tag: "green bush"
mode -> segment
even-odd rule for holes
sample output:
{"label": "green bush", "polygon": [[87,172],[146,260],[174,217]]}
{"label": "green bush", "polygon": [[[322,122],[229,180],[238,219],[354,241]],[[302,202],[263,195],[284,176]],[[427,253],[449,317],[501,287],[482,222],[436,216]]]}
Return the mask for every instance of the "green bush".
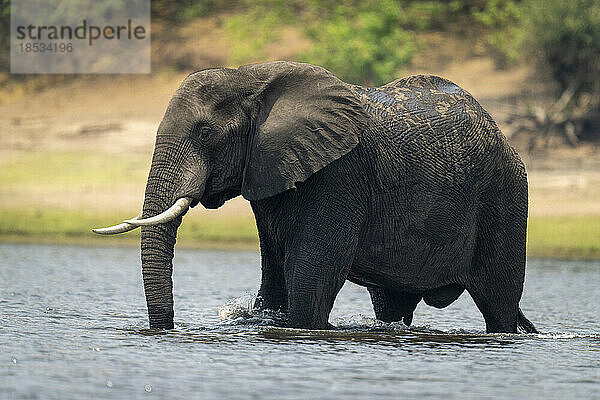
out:
{"label": "green bush", "polygon": [[223,6],[223,1],[215,0],[151,0],[152,17],[174,22],[188,21],[195,18],[206,16]]}
{"label": "green bush", "polygon": [[229,18],[225,25],[225,29],[230,38],[231,46],[229,61],[234,64],[242,64],[262,61],[266,58],[265,47],[268,43],[280,40],[280,29],[283,25],[283,20],[281,10],[273,9],[269,11],[263,11],[257,8],[253,8],[244,13],[235,15]]}
{"label": "green bush", "polygon": [[508,0],[489,0],[478,6],[473,4],[470,8],[470,13],[474,21],[482,24],[485,29],[488,44],[495,50],[498,60],[503,63],[512,62],[516,60],[520,57],[524,34],[521,23],[524,8],[522,1]]}
{"label": "green bush", "polygon": [[588,88],[599,83],[600,69],[600,2],[593,0],[525,0],[521,1],[511,0],[490,0],[478,5],[476,1],[464,1],[463,4],[467,4],[474,19],[485,27],[489,44],[496,50],[501,59],[511,61],[534,58],[542,69],[547,69],[563,90],[567,88],[571,82],[576,81],[581,83],[582,88]]}
{"label": "green bush", "polygon": [[525,43],[530,53],[534,54],[543,67],[547,67],[555,80],[565,89],[574,81],[580,83],[582,90],[591,90],[599,94],[600,88],[600,3],[595,0],[530,0],[523,12],[523,27],[526,36]]}
{"label": "green bush", "polygon": [[[10,0],[0,0],[0,73],[4,72],[9,70],[10,38]],[[2,82],[2,76],[0,76],[0,82]]]}
{"label": "green bush", "polygon": [[356,83],[381,84],[397,78],[399,69],[410,62],[411,57],[416,48],[415,39],[412,33],[401,28],[400,21],[403,15],[403,11],[398,2],[388,0],[379,3],[379,7],[374,7],[373,3],[368,1],[362,2],[359,8],[341,6],[337,7],[332,18],[319,24],[310,27],[307,32],[314,42],[313,50],[303,56],[303,60],[321,65],[331,70],[342,79]]}
{"label": "green bush", "polygon": [[295,25],[310,39],[313,45],[311,50],[299,55],[300,60],[324,66],[343,79],[350,82],[366,84],[381,84],[397,78],[402,67],[410,62],[412,56],[421,44],[416,38],[414,32],[442,25],[447,12],[455,2],[446,3],[433,1],[395,0],[345,0],[328,2],[323,0],[295,1],[269,0],[245,0],[241,14],[230,19],[226,27],[234,43],[230,61],[235,64],[257,61],[265,57],[263,50],[266,44],[279,40],[281,25]]}

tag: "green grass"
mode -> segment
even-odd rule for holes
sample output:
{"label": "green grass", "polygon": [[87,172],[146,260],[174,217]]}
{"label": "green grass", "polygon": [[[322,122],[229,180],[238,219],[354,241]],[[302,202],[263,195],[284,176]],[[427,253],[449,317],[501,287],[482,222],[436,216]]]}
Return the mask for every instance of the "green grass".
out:
{"label": "green grass", "polygon": [[[139,230],[116,236],[104,237],[93,234],[89,228],[119,223],[123,215],[111,214],[98,214],[63,210],[30,210],[0,209],[0,241],[39,242],[109,245],[139,245]],[[590,217],[532,217],[529,222],[528,245],[528,257],[549,257],[567,259],[600,259],[600,215]],[[220,216],[218,212],[213,214],[190,215],[185,218],[178,235],[178,244],[183,247],[208,248],[220,247],[233,248],[257,248],[258,239],[255,224],[252,216]]]}
{"label": "green grass", "polygon": [[547,257],[567,259],[600,259],[600,216],[566,216],[562,217],[533,217],[529,219],[528,234],[528,255],[536,257]]}
{"label": "green grass", "polygon": [[33,189],[37,191],[48,189],[55,190],[66,188],[72,190],[96,188],[113,188],[137,182],[145,183],[150,163],[150,155],[132,154],[125,155],[88,152],[65,151],[61,152],[22,152],[0,158],[0,189],[10,191],[27,191]]}
{"label": "green grass", "polygon": [[[150,161],[149,155],[138,154],[122,155],[99,152],[47,151],[43,152],[17,152],[0,157],[0,241],[72,243],[82,244],[139,245],[139,229],[118,236],[101,236],[91,233],[91,228],[119,223],[125,215],[119,208],[118,202],[105,204],[100,209],[117,208],[112,212],[79,211],[68,207],[70,194],[103,192],[119,194],[119,190],[145,184]],[[199,215],[192,213],[186,217],[178,235],[178,243],[183,246],[194,247],[257,247],[258,242],[256,229],[252,215],[240,216],[225,216],[214,213]],[[15,202],[11,196],[15,194],[23,196],[33,192],[41,198],[66,199],[67,208],[46,208],[42,205],[34,202],[25,207]]]}
{"label": "green grass", "polygon": [[[115,236],[100,236],[91,232],[91,228],[105,226],[118,223],[123,219],[123,215],[111,214],[100,214],[88,213],[66,210],[57,210],[27,209],[23,210],[9,209],[0,209],[0,242],[24,242],[67,243],[93,245],[139,245],[139,229]],[[257,232],[252,215],[244,216],[221,216],[216,215],[187,216],[181,226],[178,233],[178,244],[184,247],[211,248],[217,247],[236,248],[257,248],[258,244]]]}

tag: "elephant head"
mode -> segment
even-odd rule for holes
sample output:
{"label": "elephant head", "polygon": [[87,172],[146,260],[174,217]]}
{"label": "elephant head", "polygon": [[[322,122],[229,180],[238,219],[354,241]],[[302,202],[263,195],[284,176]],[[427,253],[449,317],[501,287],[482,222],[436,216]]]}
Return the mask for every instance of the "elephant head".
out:
{"label": "elephant head", "polygon": [[151,328],[173,328],[172,261],[177,228],[188,209],[199,203],[208,208],[218,208],[227,200],[240,195],[252,201],[270,197],[295,187],[296,183],[305,181],[314,173],[350,151],[357,145],[360,131],[364,129],[368,117],[349,86],[322,68],[306,64],[287,62],[276,62],[241,67],[237,69],[220,68],[203,70],[189,75],[174,94],[158,129],[153,157],[146,188],[142,215],[113,227],[93,230],[101,234],[120,233],[141,226],[141,248],[142,272]]}

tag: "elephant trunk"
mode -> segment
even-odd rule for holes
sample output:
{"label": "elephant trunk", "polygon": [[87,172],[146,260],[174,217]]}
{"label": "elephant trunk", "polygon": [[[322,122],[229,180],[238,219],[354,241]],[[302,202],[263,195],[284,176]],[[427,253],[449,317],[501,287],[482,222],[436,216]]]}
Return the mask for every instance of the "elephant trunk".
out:
{"label": "elephant trunk", "polygon": [[[173,315],[172,272],[173,266],[172,262],[177,230],[181,222],[181,216],[163,224],[141,227],[141,252],[142,272],[150,326],[152,328],[173,329]],[[169,201],[173,192],[172,188],[165,188],[165,182],[173,180],[153,176],[154,167],[152,168],[146,189],[142,218],[148,218],[160,214],[171,205]]]}
{"label": "elephant trunk", "polygon": [[[141,225],[141,252],[142,272],[150,326],[151,328],[172,329],[174,313],[173,308],[172,278],[174,247],[178,228],[189,203],[189,198],[182,196],[186,207],[180,211],[178,216],[163,223],[148,225]],[[182,190],[182,181],[188,183],[191,179],[181,173],[186,170],[181,164],[181,160],[185,160],[185,152],[181,153],[175,146],[169,146],[155,152],[146,188],[142,215],[142,219],[151,218],[173,208],[174,203],[183,203],[177,199]],[[196,178],[192,180],[205,180],[205,176]],[[170,153],[179,151],[179,155]]]}
{"label": "elephant trunk", "polygon": [[172,262],[176,231],[180,221],[161,226],[143,227],[141,239],[142,271],[150,328],[169,329],[174,328],[173,321],[174,314],[173,309],[172,280]]}

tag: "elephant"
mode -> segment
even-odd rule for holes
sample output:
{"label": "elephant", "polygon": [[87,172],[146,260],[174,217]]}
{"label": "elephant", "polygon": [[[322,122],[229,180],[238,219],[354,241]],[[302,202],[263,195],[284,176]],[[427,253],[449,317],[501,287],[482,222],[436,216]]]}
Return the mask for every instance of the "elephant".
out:
{"label": "elephant", "polygon": [[115,226],[93,230],[101,234],[114,234],[141,227],[142,271],[150,328],[173,329],[172,261],[177,230],[186,211],[200,203],[211,210],[240,195],[249,201],[255,217],[260,246],[262,278],[255,307],[282,311],[290,328],[331,329],[328,318],[337,295],[346,280],[368,288],[377,319],[388,322],[401,321],[410,326],[416,306],[422,300],[432,307],[445,308],[467,290],[484,318],[487,332],[537,332],[519,308],[525,276],[528,185],[525,166],[490,116],[468,92],[442,77],[422,75],[405,77],[379,87],[364,87],[343,82],[324,68],[304,63],[280,61],[229,68],[208,68],[188,75],[176,90],[159,125],[141,215]]}

